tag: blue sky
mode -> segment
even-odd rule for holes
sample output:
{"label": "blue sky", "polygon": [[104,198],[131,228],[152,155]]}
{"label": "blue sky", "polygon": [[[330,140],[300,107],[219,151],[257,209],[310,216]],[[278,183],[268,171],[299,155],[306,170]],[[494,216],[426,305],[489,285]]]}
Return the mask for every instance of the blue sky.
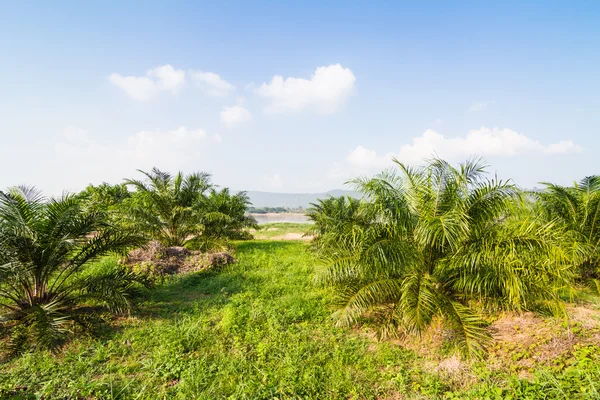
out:
{"label": "blue sky", "polygon": [[392,155],[412,164],[435,153],[455,163],[478,154],[490,163],[490,171],[528,188],[543,180],[568,184],[587,175],[600,173],[594,151],[600,147],[600,104],[600,2],[453,2],[189,2],[0,2],[0,131],[2,135],[0,188],[16,184],[33,184],[50,193],[82,189],[87,183],[116,182],[136,174],[135,169],[156,166],[167,170],[210,171],[217,183],[239,189],[291,192],[316,192],[340,187],[351,176],[372,174],[390,165]]}

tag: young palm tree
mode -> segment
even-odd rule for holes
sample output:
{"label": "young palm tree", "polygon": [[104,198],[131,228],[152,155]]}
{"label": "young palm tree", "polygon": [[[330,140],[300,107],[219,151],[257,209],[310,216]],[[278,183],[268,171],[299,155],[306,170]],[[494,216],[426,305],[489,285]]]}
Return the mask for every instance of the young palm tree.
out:
{"label": "young palm tree", "polygon": [[90,311],[84,304],[102,305],[115,312],[124,312],[130,307],[130,297],[134,289],[135,276],[122,270],[115,270],[90,277],[82,273],[87,263],[109,252],[122,251],[132,246],[141,244],[140,239],[126,232],[116,231],[106,224],[104,212],[84,212],[79,201],[71,196],[47,200],[35,188],[17,187],[0,193],[0,322],[9,332],[14,350],[19,351],[29,347],[54,349],[60,346],[75,323],[83,321],[82,317]]}
{"label": "young palm tree", "polygon": [[600,278],[600,176],[590,176],[585,178],[571,187],[565,187],[548,183],[543,183],[546,187],[544,191],[535,194],[539,200],[542,209],[549,220],[557,220],[560,225],[567,233],[568,239],[572,244],[574,251],[582,253],[582,259],[579,265],[580,277],[585,280],[591,278],[596,279]]}
{"label": "young palm tree", "polygon": [[251,228],[256,229],[258,226],[256,221],[253,217],[246,214],[247,208],[251,203],[246,193],[242,192],[232,195],[229,189],[225,188],[219,191],[212,189],[199,208],[201,212],[201,217],[202,233],[199,238],[198,243],[201,248],[205,248],[224,247],[230,240],[241,239],[247,239],[249,236],[246,229]]}
{"label": "young palm tree", "polygon": [[89,185],[75,196],[81,200],[85,208],[92,210],[101,210],[107,212],[113,211],[117,207],[126,199],[131,198],[131,193],[127,190],[127,186],[124,184],[120,184],[112,185],[105,182],[97,186]]}
{"label": "young palm tree", "polygon": [[336,239],[334,235],[327,235],[328,232],[344,232],[355,227],[358,229],[363,229],[370,225],[373,217],[372,213],[368,212],[368,208],[363,206],[363,203],[358,199],[347,196],[342,196],[338,197],[329,197],[325,199],[319,199],[317,203],[312,203],[306,214],[313,223],[308,229],[307,235],[315,236],[311,244],[315,251],[326,250],[332,248],[329,239]]}
{"label": "young palm tree", "polygon": [[204,203],[206,191],[212,187],[209,173],[196,173],[184,176],[180,171],[175,176],[155,168],[150,172],[139,171],[147,177],[147,182],[131,179],[127,179],[125,184],[133,186],[136,190],[131,199],[124,202],[125,213],[131,218],[132,225],[159,241],[166,247],[175,246],[182,246],[190,241],[198,238],[202,231],[200,206]]}
{"label": "young palm tree", "polygon": [[327,200],[308,213],[315,222],[317,253],[326,265],[317,275],[318,281],[336,288],[339,302],[336,314],[340,324],[350,324],[365,315],[374,316],[379,323],[382,335],[420,333],[436,318],[442,318],[454,331],[461,348],[471,355],[479,355],[484,351],[488,338],[477,309],[526,309],[541,305],[555,304],[561,287],[569,284],[569,268],[563,266],[567,256],[561,249],[559,238],[552,224],[544,224],[523,211],[518,189],[512,183],[485,178],[485,168],[480,161],[469,161],[456,168],[442,160],[434,159],[421,168],[411,168],[395,160],[398,170],[385,172],[372,179],[358,179],[352,182],[366,198],[360,204],[355,201]]}

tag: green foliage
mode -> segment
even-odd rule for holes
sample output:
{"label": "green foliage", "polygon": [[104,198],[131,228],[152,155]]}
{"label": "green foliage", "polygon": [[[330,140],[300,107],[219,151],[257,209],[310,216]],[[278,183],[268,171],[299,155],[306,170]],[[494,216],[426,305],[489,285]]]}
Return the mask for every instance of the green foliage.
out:
{"label": "green foliage", "polygon": [[105,182],[97,186],[89,185],[75,196],[82,201],[82,207],[90,211],[95,211],[114,212],[122,202],[131,197],[131,194],[128,190],[125,184],[112,185]]}
{"label": "green foliage", "polygon": [[209,194],[202,202],[199,208],[201,213],[200,222],[202,226],[202,233],[196,240],[196,246],[202,249],[209,249],[217,247],[225,247],[230,240],[251,239],[247,229],[254,229],[258,228],[256,220],[245,213],[250,202],[246,192],[241,192],[232,195],[227,188],[218,191],[212,188]]}
{"label": "green foliage", "polygon": [[585,345],[576,347],[573,353],[565,358],[555,360],[555,367],[541,368],[534,371],[532,379],[520,379],[511,375],[502,377],[507,381],[504,386],[498,386],[491,380],[487,380],[469,390],[445,394],[444,399],[495,399],[499,400],[510,399],[527,399],[531,400],[542,399],[585,400],[591,400],[600,398],[600,353],[600,347],[596,345]]}
{"label": "green foliage", "polygon": [[336,317],[340,324],[349,325],[366,315],[373,316],[379,325],[383,336],[401,334],[421,334],[437,316],[441,316],[454,331],[457,344],[469,355],[482,355],[489,339],[478,311],[500,309],[523,310],[542,306],[559,306],[559,291],[570,286],[569,255],[563,245],[561,232],[531,213],[528,205],[513,183],[485,178],[485,167],[478,161],[469,161],[455,168],[443,160],[433,159],[420,169],[397,163],[397,171],[387,171],[371,179],[357,179],[352,182],[365,197],[364,201],[348,198],[329,198],[315,205],[308,215],[315,223],[312,230],[316,237],[313,248],[325,266],[317,276],[318,282],[335,288],[338,297]]}
{"label": "green foliage", "polygon": [[47,200],[33,188],[20,187],[9,189],[6,193],[0,192],[0,306],[2,322],[9,336],[9,346],[15,352],[21,352],[30,348],[46,348],[56,350],[63,344],[68,334],[79,320],[79,315],[87,311],[81,306],[89,303],[102,305],[115,312],[124,312],[130,308],[129,297],[136,277],[123,271],[111,271],[93,276],[86,275],[83,271],[89,262],[109,252],[122,251],[142,243],[139,237],[114,229],[106,222],[105,213],[98,211],[84,211],[79,200],[71,196]]}
{"label": "green foliage", "polygon": [[[217,273],[211,271],[172,277],[147,294],[136,318],[121,319],[112,333],[101,340],[91,337],[81,337],[67,346],[59,355],[44,351],[29,353],[0,365],[0,397],[60,399],[68,398],[131,399],[175,398],[180,399],[363,399],[380,398],[437,399],[489,399],[518,398],[566,399],[591,399],[595,398],[600,364],[598,346],[583,346],[561,357],[553,367],[539,368],[530,379],[520,379],[510,371],[498,371],[484,362],[473,363],[467,372],[468,382],[453,380],[432,371],[437,364],[391,342],[372,340],[370,331],[335,327],[329,317],[333,293],[328,289],[315,287],[310,280],[316,260],[303,242],[248,242],[236,244],[237,263]],[[94,275],[113,268],[116,260],[111,258],[92,264],[85,273]]]}
{"label": "green foliage", "polygon": [[146,177],[146,181],[127,179],[126,183],[136,189],[132,197],[123,203],[124,214],[129,218],[129,228],[140,230],[150,238],[157,240],[166,247],[190,245],[197,248],[206,249],[225,246],[229,240],[249,238],[243,229],[255,227],[257,221],[246,215],[246,208],[250,204],[245,191],[232,195],[227,188],[220,191],[215,190],[207,173],[197,173],[186,175],[180,172],[175,175],[155,169],[148,173],[141,171]]}
{"label": "green foliage", "polygon": [[534,194],[539,200],[541,210],[548,219],[556,222],[566,233],[566,237],[573,252],[580,256],[579,271],[581,279],[587,280],[600,278],[600,176],[591,176],[583,179],[580,183],[570,187],[565,187],[545,182],[546,190]]}
{"label": "green foliage", "polygon": [[209,173],[196,173],[188,175],[184,175],[180,172],[174,176],[154,168],[150,173],[139,171],[147,177],[146,181],[127,179],[126,184],[134,187],[136,191],[129,201],[125,201],[124,208],[126,214],[130,219],[130,228],[138,229],[147,234],[150,238],[160,241],[165,247],[182,246],[199,236],[202,230],[200,223],[201,214],[198,209],[203,201],[205,193],[212,187]]}
{"label": "green foliage", "polygon": [[20,394],[55,399],[73,397],[139,399],[169,398],[192,399],[293,399],[360,399],[380,397],[395,393],[440,394],[447,390],[436,377],[419,369],[415,364],[418,359],[409,351],[387,343],[377,343],[363,335],[352,334],[330,323],[328,305],[330,297],[329,291],[315,288],[310,279],[314,260],[302,242],[245,242],[237,245],[238,262],[217,273],[207,272],[172,277],[166,284],[149,293],[146,303],[147,317],[128,321],[112,338],[103,342],[87,339],[70,347],[58,358],[44,352],[28,355],[0,367],[0,395],[26,387]]}
{"label": "green foliage", "polygon": [[313,246],[318,252],[324,252],[335,247],[335,241],[338,239],[333,235],[327,235],[328,232],[341,232],[353,230],[354,228],[361,229],[367,228],[373,218],[371,210],[362,206],[362,202],[358,199],[351,197],[339,196],[341,197],[330,197],[321,200],[317,203],[313,204],[306,214],[309,220],[313,222],[308,231],[308,234],[314,235]]}
{"label": "green foliage", "polygon": [[306,238],[311,233],[309,232],[311,225],[306,223],[282,222],[270,223],[260,224],[257,229],[253,234],[254,238],[265,240],[273,240],[278,237],[284,237],[290,234],[297,236]]}

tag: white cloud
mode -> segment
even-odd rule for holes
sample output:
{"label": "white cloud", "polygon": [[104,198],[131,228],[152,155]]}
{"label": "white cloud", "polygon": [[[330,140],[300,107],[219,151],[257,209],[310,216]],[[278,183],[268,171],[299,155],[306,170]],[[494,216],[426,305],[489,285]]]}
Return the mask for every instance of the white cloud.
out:
{"label": "white cloud", "polygon": [[240,105],[234,105],[236,106],[224,107],[220,114],[220,119],[226,126],[230,128],[235,126],[241,123],[249,121],[252,119],[252,115],[247,109]]}
{"label": "white cloud", "polygon": [[333,113],[341,109],[353,90],[356,79],[351,70],[343,67],[339,64],[317,67],[310,79],[289,77],[285,79],[278,75],[273,77],[270,83],[264,83],[255,90],[258,95],[271,101],[264,110],[269,113],[294,112],[309,109],[313,109],[323,114]]}
{"label": "white cloud", "polygon": [[185,71],[175,69],[170,65],[166,65],[148,70],[145,76],[123,76],[115,72],[109,76],[109,82],[125,91],[128,96],[139,101],[148,101],[152,99],[159,93],[163,91],[170,92],[174,94],[185,84]]}
{"label": "white cloud", "polygon": [[580,152],[584,149],[570,140],[565,141],[560,141],[560,142],[548,145],[544,150],[544,154],[558,154],[575,153]]}
{"label": "white cloud", "polygon": [[275,173],[275,174],[263,177],[263,181],[266,185],[268,188],[272,188],[277,189],[282,187],[283,185],[282,181],[281,176],[279,173]]}
{"label": "white cloud", "polygon": [[193,81],[210,95],[218,97],[225,97],[227,96],[237,88],[230,83],[223,79],[217,74],[212,72],[195,71],[191,71],[190,76]]}
{"label": "white cloud", "polygon": [[[436,156],[451,161],[460,161],[470,156],[486,156],[509,157],[534,153],[552,155],[582,152],[582,148],[571,140],[567,140],[545,145],[538,141],[510,129],[488,128],[482,127],[481,129],[469,131],[465,136],[447,137],[432,130],[427,130],[420,136],[412,138],[410,142],[401,146],[398,152],[378,155],[376,151],[360,146],[349,152],[345,160],[347,165],[355,170],[364,171],[380,169],[390,165],[392,157],[396,157],[399,161],[409,164],[421,164],[424,159]],[[330,172],[330,176],[339,175],[340,165],[336,165]]]}
{"label": "white cloud", "polygon": [[159,162],[164,165],[170,166],[174,167],[180,163],[194,157],[207,135],[203,129],[191,130],[185,127],[181,127],[177,129],[169,131],[141,131],[127,138],[127,146],[119,152],[122,158],[131,160],[138,165],[149,166]]}
{"label": "white cloud", "polygon": [[[164,131],[156,130],[146,130],[135,133],[118,142],[110,143],[98,141],[85,130],[74,128],[69,128],[64,132],[61,140],[57,141],[54,147],[56,154],[54,161],[55,165],[50,167],[59,174],[69,174],[69,184],[75,185],[71,189],[80,189],[89,183],[98,183],[105,181],[113,183],[120,182],[125,177],[135,173],[136,169],[148,170],[154,166],[170,171],[185,170],[190,172],[199,168],[198,162],[211,146],[216,146],[221,140],[220,134],[209,135],[202,129],[192,129],[181,127],[176,129]],[[55,189],[55,194],[61,193]],[[77,164],[77,168],[72,167]]]}
{"label": "white cloud", "polygon": [[390,157],[378,157],[376,150],[370,150],[360,145],[347,154],[346,161],[353,166],[361,169],[382,168],[389,164]]}
{"label": "white cloud", "polygon": [[488,107],[488,103],[484,102],[478,102],[473,104],[469,107],[468,112],[473,113],[482,111]]}
{"label": "white cloud", "polygon": [[178,70],[174,69],[171,65],[166,65],[159,67],[155,68],[148,71],[148,76],[149,76],[155,79],[155,82],[159,90],[166,91],[170,91],[174,93],[179,89],[185,84],[185,72],[182,70]]}
{"label": "white cloud", "polygon": [[56,152],[67,155],[82,154],[89,151],[93,152],[97,147],[95,140],[90,136],[88,131],[86,130],[74,127],[67,127],[63,133],[63,139],[54,144],[54,148]]}

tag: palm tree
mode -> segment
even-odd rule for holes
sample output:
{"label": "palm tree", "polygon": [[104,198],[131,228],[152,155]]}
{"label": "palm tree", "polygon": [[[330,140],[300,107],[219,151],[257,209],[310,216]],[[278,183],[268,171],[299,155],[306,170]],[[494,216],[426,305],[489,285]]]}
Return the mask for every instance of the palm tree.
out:
{"label": "palm tree", "polygon": [[190,241],[197,239],[202,232],[201,215],[199,208],[204,202],[206,191],[212,187],[209,174],[201,172],[183,176],[182,171],[173,176],[154,167],[151,172],[138,171],[146,176],[147,182],[131,179],[125,180],[126,184],[134,187],[136,191],[130,200],[124,202],[126,213],[131,219],[131,225],[136,227],[167,247],[174,246],[183,246]]}
{"label": "palm tree", "polygon": [[479,160],[471,160],[455,168],[443,160],[435,159],[420,168],[409,167],[395,160],[397,170],[386,171],[371,179],[357,179],[351,182],[365,197],[363,201],[326,200],[308,213],[315,222],[316,241],[320,244],[315,250],[325,266],[317,275],[318,282],[335,287],[338,298],[337,323],[348,325],[365,316],[375,317],[382,335],[419,334],[436,318],[441,318],[453,331],[461,349],[472,356],[482,354],[489,339],[480,312],[491,309],[511,309],[520,310],[557,304],[560,289],[569,284],[570,272],[565,263],[567,256],[560,246],[559,236],[551,223],[544,223],[526,212],[527,204],[521,200],[519,191],[511,182],[485,178],[485,167]]}
{"label": "palm tree", "polygon": [[579,266],[580,277],[585,280],[591,278],[596,279],[600,278],[600,176],[588,176],[570,188],[545,182],[545,190],[534,194],[539,200],[542,210],[549,220],[556,220],[565,231],[574,251],[582,254]]}
{"label": "palm tree", "polygon": [[246,213],[248,205],[251,204],[246,192],[239,192],[235,194],[231,194],[229,189],[225,188],[221,190],[212,189],[200,206],[201,216],[202,233],[198,241],[199,247],[204,248],[224,247],[230,240],[243,239],[248,239],[249,235],[247,229],[251,228],[255,229],[258,228],[257,221],[251,216]]}
{"label": "palm tree", "polygon": [[95,275],[86,275],[84,269],[89,262],[109,252],[122,251],[132,246],[141,244],[140,238],[129,233],[115,230],[106,223],[105,214],[101,212],[85,212],[75,197],[66,195],[61,198],[47,200],[34,188],[16,187],[0,193],[0,322],[10,335],[10,342],[16,352],[30,347],[55,349],[60,346],[76,323],[85,320],[84,316],[90,314],[90,309],[84,305],[101,305],[115,312],[123,312],[129,309],[136,276],[123,270],[118,269]]}
{"label": "palm tree", "polygon": [[131,193],[127,190],[127,186],[123,184],[112,185],[105,182],[97,186],[89,185],[75,196],[80,199],[81,199],[85,207],[91,210],[101,210],[107,212],[112,211],[122,203],[126,199],[131,198]]}
{"label": "palm tree", "polygon": [[333,246],[327,241],[330,239],[336,239],[334,235],[327,235],[328,232],[346,232],[354,227],[357,229],[363,229],[370,225],[373,217],[368,208],[363,206],[361,200],[348,196],[333,197],[331,196],[325,199],[319,199],[317,203],[312,203],[306,214],[313,223],[307,231],[307,235],[312,235],[314,238],[311,244],[316,252],[325,249],[329,249]]}

